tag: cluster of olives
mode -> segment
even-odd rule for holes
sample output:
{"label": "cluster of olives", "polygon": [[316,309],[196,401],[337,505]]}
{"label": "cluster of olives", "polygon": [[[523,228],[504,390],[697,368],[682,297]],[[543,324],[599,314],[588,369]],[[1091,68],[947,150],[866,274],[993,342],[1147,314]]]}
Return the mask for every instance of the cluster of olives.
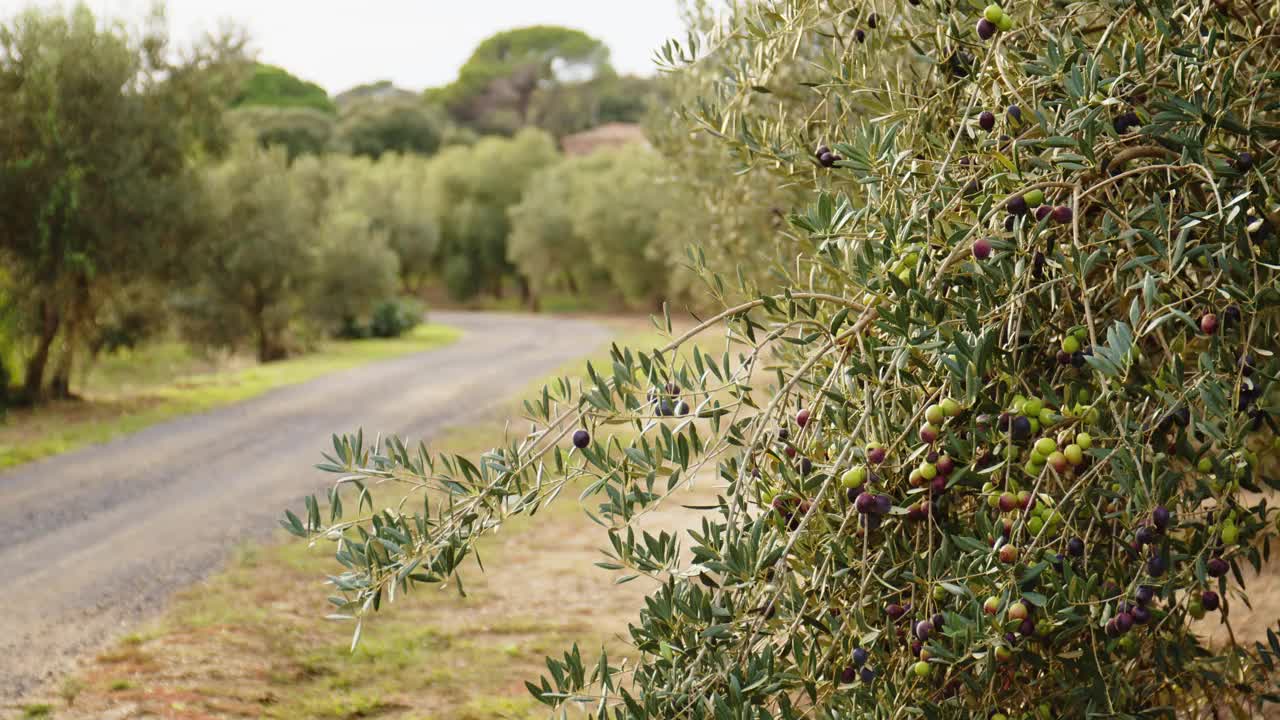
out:
{"label": "cluster of olives", "polygon": [[666,384],[661,390],[651,389],[647,396],[647,401],[658,417],[687,416],[691,410],[690,405],[681,396],[681,387],[677,384],[673,382]]}
{"label": "cluster of olives", "polygon": [[992,3],[984,9],[983,15],[976,24],[976,31],[981,39],[987,40],[994,36],[997,31],[1008,32],[1013,28],[1013,19],[1003,9],[1000,5]]}
{"label": "cluster of olives", "polygon": [[814,156],[821,166],[827,168],[835,167],[833,166],[843,158],[836,154],[827,146],[823,145],[818,147],[815,152]]}

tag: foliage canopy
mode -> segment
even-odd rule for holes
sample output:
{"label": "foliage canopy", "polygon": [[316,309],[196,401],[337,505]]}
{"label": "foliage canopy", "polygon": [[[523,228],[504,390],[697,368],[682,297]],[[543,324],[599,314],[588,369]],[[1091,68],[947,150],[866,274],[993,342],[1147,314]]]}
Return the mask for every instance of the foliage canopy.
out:
{"label": "foliage canopy", "polygon": [[337,108],[324,89],[317,84],[301,79],[284,69],[276,66],[259,63],[254,66],[252,74],[232,102],[231,107],[265,106],[272,107],[309,108],[331,114],[336,113]]}

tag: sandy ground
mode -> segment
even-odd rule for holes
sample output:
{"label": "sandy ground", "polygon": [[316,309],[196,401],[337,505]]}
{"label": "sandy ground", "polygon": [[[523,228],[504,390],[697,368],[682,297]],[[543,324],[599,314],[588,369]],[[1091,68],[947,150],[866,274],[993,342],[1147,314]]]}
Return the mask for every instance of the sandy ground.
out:
{"label": "sandy ground", "polygon": [[241,404],[152,427],[122,440],[29,465],[0,476],[0,569],[5,595],[0,607],[0,699],[13,703],[44,681],[66,670],[74,658],[91,652],[159,610],[175,590],[194,583],[219,567],[237,542],[269,536],[282,509],[326,485],[326,476],[311,467],[330,445],[330,434],[365,427],[399,434],[407,439],[429,438],[448,426],[469,422],[569,360],[586,354],[611,336],[605,327],[588,321],[487,313],[435,313],[432,320],[464,329],[464,337],[448,347],[358,368],[273,392]]}

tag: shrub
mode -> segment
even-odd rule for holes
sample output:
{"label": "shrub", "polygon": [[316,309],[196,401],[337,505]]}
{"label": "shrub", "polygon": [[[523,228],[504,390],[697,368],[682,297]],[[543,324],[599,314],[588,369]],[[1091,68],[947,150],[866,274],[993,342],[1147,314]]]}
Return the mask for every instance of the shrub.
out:
{"label": "shrub", "polygon": [[399,337],[418,326],[424,319],[424,307],[420,301],[410,298],[403,298],[396,300],[387,300],[380,303],[375,307],[370,323],[370,333],[373,337],[382,338],[394,338]]}
{"label": "shrub", "polygon": [[[586,659],[575,645],[527,687],[549,707],[591,701],[599,718],[1121,717],[1256,713],[1274,694],[1280,639],[1272,629],[1232,627],[1232,612],[1246,603],[1244,570],[1261,568],[1280,520],[1260,491],[1280,487],[1266,463],[1279,406],[1267,397],[1280,370],[1277,215],[1276,21],[1255,4],[1170,1],[992,6],[933,3],[854,3],[849,11],[795,0],[746,6],[697,47],[668,44],[668,62],[720,77],[685,115],[743,165],[809,196],[790,216],[785,286],[728,308],[649,352],[615,347],[608,370],[591,369],[579,386],[558,381],[525,406],[534,431],[473,461],[409,449],[397,439],[371,447],[361,434],[338,439],[325,467],[343,478],[330,494],[332,527],[315,500],[283,522],[292,532],[338,539],[337,605],[359,623],[416,583],[453,583],[477,539],[515,514],[532,514],[573,484],[609,537],[602,568],[655,583],[629,634],[634,660]],[[721,493],[687,541],[636,527],[637,520],[714,462]],[[339,490],[345,485],[423,494],[417,509],[343,523]],[[714,355],[688,343],[723,323],[733,343]],[[1201,617],[1226,626],[1223,642],[1207,644]]]}

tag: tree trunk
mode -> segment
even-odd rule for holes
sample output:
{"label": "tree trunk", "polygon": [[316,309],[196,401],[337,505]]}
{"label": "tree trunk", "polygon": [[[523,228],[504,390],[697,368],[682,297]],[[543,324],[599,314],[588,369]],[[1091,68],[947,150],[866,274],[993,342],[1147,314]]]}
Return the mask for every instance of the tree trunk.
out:
{"label": "tree trunk", "polygon": [[258,359],[262,364],[282,359],[286,353],[273,336],[266,319],[266,307],[264,302],[257,302],[252,309],[258,336]]}
{"label": "tree trunk", "polygon": [[28,360],[24,382],[24,394],[29,402],[36,402],[40,397],[43,386],[44,374],[49,358],[51,347],[58,333],[61,320],[59,313],[50,301],[44,300],[41,304],[42,327],[36,351]]}
{"label": "tree trunk", "polygon": [[524,275],[518,274],[517,279],[523,304],[532,312],[540,312],[540,305],[538,297],[533,291],[530,283]]}
{"label": "tree trunk", "polygon": [[70,389],[71,372],[73,365],[75,345],[72,332],[65,335],[63,349],[53,375],[50,380],[48,392],[48,396],[53,399],[68,399],[72,397]]}
{"label": "tree trunk", "polygon": [[54,399],[67,399],[71,397],[70,384],[76,346],[82,315],[82,310],[89,304],[83,296],[73,299],[64,316],[62,338],[63,336],[63,347],[49,384],[48,396]]}

